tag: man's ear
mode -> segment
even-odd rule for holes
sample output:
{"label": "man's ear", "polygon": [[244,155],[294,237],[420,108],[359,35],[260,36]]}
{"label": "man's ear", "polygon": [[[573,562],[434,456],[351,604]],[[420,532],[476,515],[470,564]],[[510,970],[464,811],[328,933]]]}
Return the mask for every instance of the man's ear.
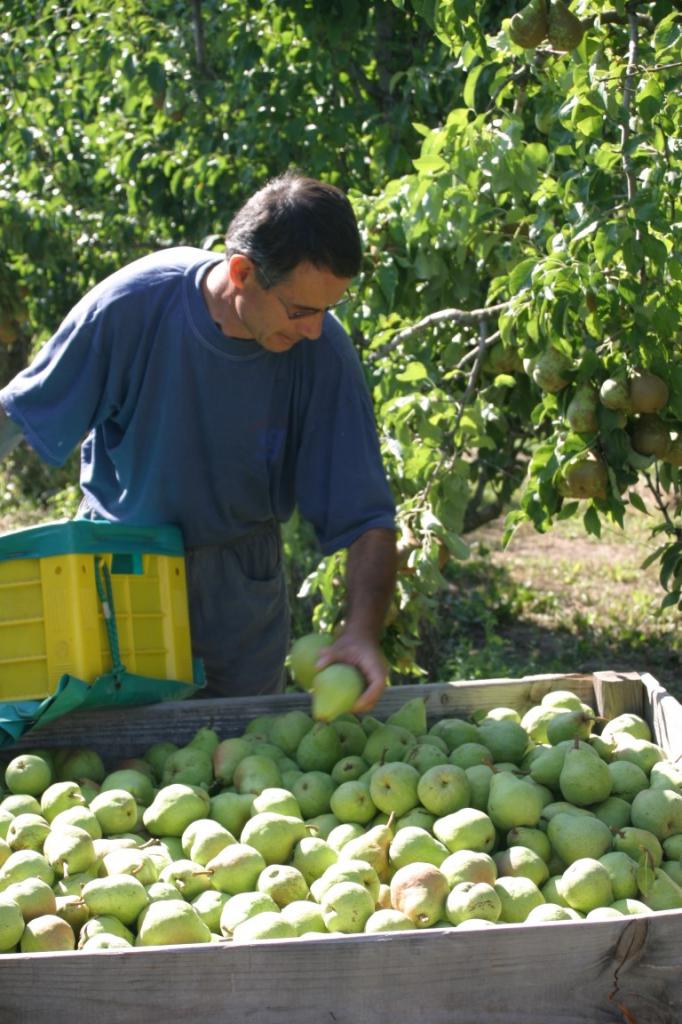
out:
{"label": "man's ear", "polygon": [[231,284],[237,289],[242,290],[249,281],[255,278],[255,267],[252,261],[247,255],[236,253],[230,256],[227,262],[228,268],[228,278]]}

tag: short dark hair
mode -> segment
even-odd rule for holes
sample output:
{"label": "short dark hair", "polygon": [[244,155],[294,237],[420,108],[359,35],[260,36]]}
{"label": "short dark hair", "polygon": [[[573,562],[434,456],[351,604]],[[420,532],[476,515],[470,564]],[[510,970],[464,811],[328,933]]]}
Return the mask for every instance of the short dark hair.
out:
{"label": "short dark hair", "polygon": [[244,203],[230,222],[225,239],[227,257],[239,252],[249,257],[255,265],[260,285],[268,287],[285,278],[299,263],[306,262],[340,277],[354,277],[360,270],[362,251],[356,218],[349,200],[340,188],[305,176],[295,170],[290,170],[270,181]]}

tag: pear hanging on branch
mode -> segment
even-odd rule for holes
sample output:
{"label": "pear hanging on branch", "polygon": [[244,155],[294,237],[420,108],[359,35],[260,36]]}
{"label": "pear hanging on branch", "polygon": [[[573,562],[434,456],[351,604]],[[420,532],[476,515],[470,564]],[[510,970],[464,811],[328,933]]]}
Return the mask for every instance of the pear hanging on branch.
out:
{"label": "pear hanging on branch", "polygon": [[531,0],[528,4],[512,16],[509,28],[509,33],[513,42],[522,47],[528,49],[537,47],[547,35],[548,27],[547,7],[545,0]]}
{"label": "pear hanging on branch", "polygon": [[553,49],[564,52],[570,51],[579,45],[584,35],[584,29],[581,22],[561,0],[550,0],[548,18],[547,38]]}

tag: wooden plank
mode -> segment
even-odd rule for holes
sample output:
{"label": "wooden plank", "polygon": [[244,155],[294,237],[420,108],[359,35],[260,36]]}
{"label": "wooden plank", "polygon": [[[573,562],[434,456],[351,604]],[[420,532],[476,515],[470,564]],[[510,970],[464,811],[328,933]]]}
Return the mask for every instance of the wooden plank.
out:
{"label": "wooden plank", "polygon": [[676,761],[682,758],[682,706],[668,691],[664,689],[652,675],[647,673],[642,675],[641,682],[647,696],[648,720],[657,742],[662,746],[670,760]]}
{"label": "wooden plank", "polygon": [[610,720],[626,712],[636,713],[642,718],[645,714],[645,699],[646,691],[642,685],[641,678],[637,673],[619,673],[608,671],[594,672],[594,688],[597,711],[600,716]]}
{"label": "wooden plank", "polygon": [[682,954],[679,941],[682,913],[669,912],[617,921],[500,926],[482,931],[449,930],[236,945],[220,945],[0,957],[1,1020],[13,1024],[69,1024],[81,1020],[123,1024],[142,1020],[147,1024],[290,1024],[293,1018],[297,1024],[472,1024],[678,1024],[682,1017]]}
{"label": "wooden plank", "polygon": [[[0,750],[0,757],[6,760],[19,751],[36,747],[91,746],[95,738],[98,751],[104,758],[136,756],[156,741],[171,738],[179,744],[187,743],[200,726],[211,726],[223,737],[240,734],[251,720],[261,714],[286,712],[293,709],[310,710],[309,694],[295,692],[275,696],[220,699],[196,699],[135,708],[108,708],[73,712],[25,735],[17,743]],[[372,714],[383,719],[407,701],[417,696],[425,698],[430,719],[455,716],[465,717],[479,707],[513,706],[523,710],[540,701],[543,695],[553,689],[572,689],[584,700],[594,706],[593,677],[585,674],[545,674],[512,679],[498,679],[388,687]]]}

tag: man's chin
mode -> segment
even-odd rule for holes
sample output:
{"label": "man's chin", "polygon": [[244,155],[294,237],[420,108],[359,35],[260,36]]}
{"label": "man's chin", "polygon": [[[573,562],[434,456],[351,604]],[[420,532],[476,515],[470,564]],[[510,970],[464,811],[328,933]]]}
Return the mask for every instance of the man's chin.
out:
{"label": "man's chin", "polygon": [[268,351],[277,352],[285,352],[289,350],[296,344],[298,339],[292,339],[282,334],[274,334],[265,338],[261,343]]}

